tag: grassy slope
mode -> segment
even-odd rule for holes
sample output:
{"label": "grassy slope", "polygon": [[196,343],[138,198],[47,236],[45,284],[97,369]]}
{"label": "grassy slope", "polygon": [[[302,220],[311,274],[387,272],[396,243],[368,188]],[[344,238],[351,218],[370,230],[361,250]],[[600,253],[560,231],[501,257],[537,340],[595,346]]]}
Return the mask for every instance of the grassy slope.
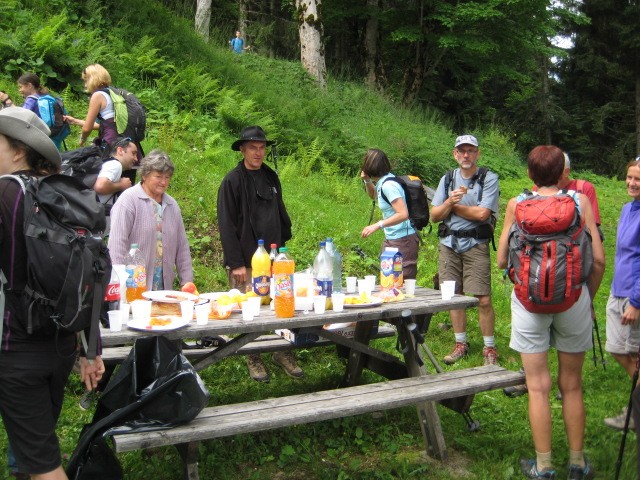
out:
{"label": "grassy slope", "polygon": [[[186,27],[149,2],[122,2],[122,16],[141,20],[134,32],[122,25],[112,31],[117,41],[127,42],[126,36],[155,32],[152,42],[185,71],[190,60],[204,76],[219,83],[211,92],[182,92],[189,101],[153,90],[166,88],[166,78],[151,83],[141,95],[154,111],[147,149],[159,146],[169,151],[177,166],[170,193],[180,201],[197,258],[197,277],[201,290],[222,289],[224,278],[221,270],[215,219],[215,196],[220,180],[239,158],[228,148],[242,124],[259,123],[282,144],[280,164],[285,198],[294,222],[294,238],[289,244],[300,268],[310,264],[319,239],[331,235],[345,256],[345,272],[363,275],[367,264],[349,250],[359,244],[371,258],[376,256],[381,238],[360,239],[359,233],[368,220],[371,205],[357,179],[358,165],[366,147],[383,147],[398,164],[398,171],[420,171],[433,184],[453,163],[450,153],[454,133],[423,115],[399,109],[353,84],[330,81],[327,92],[319,92],[296,65],[252,56],[237,57],[224,50],[204,46]],[[412,408],[388,412],[377,418],[366,416],[211,442],[202,446],[201,478],[422,478],[518,478],[517,457],[532,454],[526,418],[526,398],[508,400],[500,391],[477,396],[471,414],[483,424],[480,431],[469,435],[459,415],[441,408],[443,426],[454,464],[445,466],[422,459],[420,431]],[[300,352],[300,361],[308,375],[303,381],[293,382],[274,367],[270,369],[274,378],[268,386],[249,381],[242,359],[228,360],[203,374],[216,402],[229,402],[334,387],[343,366],[330,350]],[[603,478],[611,478],[620,435],[603,427],[601,418],[618,410],[627,395],[627,380],[610,357],[606,372],[590,363],[585,364],[585,386],[588,416],[586,449]],[[501,173],[502,204],[527,184],[521,164],[505,138],[490,130],[478,132],[483,148],[483,162]],[[121,456],[128,478],[178,479],[178,459],[173,449],[161,449],[159,461],[150,461],[139,452]],[[621,182],[592,176],[600,196],[609,265],[613,256],[616,219],[626,198]],[[497,315],[497,339],[503,364],[509,368],[519,368],[517,356],[507,348],[509,334],[509,285],[503,283],[497,267],[494,271],[494,296]],[[71,451],[82,424],[91,418],[76,407],[82,389],[74,378],[70,384],[59,431],[64,451]],[[435,234],[430,234],[421,251],[419,283],[427,286],[436,269]],[[552,400],[554,416],[554,456],[559,466],[568,460],[558,401]],[[450,350],[451,334],[432,327],[428,343],[438,358]],[[479,364],[481,343],[475,313],[470,311],[470,335],[474,354],[457,368]],[[609,268],[595,303],[604,342],[604,307],[612,272]],[[207,93],[217,100],[205,116],[199,110],[187,115],[183,109]],[[622,478],[633,478],[633,455],[629,446]],[[87,106],[84,99],[71,100],[70,107],[82,113]],[[167,97],[175,101],[176,111],[166,112]],[[389,352],[395,352],[393,340],[380,341]],[[434,317],[433,327],[447,318],[443,314]],[[0,431],[0,443],[5,442],[4,432]],[[128,8],[137,9],[134,17]]]}

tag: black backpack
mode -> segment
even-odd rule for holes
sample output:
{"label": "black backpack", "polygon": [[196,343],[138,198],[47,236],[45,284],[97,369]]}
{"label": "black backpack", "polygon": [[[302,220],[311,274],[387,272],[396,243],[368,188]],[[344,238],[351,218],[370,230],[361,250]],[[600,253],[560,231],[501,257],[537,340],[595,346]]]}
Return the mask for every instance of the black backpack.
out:
{"label": "black backpack", "polygon": [[91,145],[86,147],[82,147],[64,152],[61,152],[61,173],[75,178],[82,182],[88,188],[92,188],[96,180],[106,158],[102,158],[102,152],[101,148],[95,145]]}
{"label": "black backpack", "polygon": [[146,112],[144,106],[136,96],[126,90],[110,86],[105,90],[110,96],[114,105],[116,128],[119,135],[130,138],[135,143],[139,144],[145,138],[146,122]]}
{"label": "black backpack", "polygon": [[[392,180],[402,186],[404,192],[409,215],[409,219],[413,228],[419,232],[429,225],[429,209],[427,191],[420,178],[416,176],[408,175],[403,176],[398,176],[390,177],[384,180],[383,185],[387,181]],[[384,200],[390,204],[382,189],[381,185],[381,195]]]}
{"label": "black backpack", "polygon": [[87,358],[95,358],[99,334],[99,316],[107,285],[111,275],[111,259],[102,238],[106,223],[103,205],[98,202],[92,189],[87,188],[74,178],[59,174],[40,177],[5,175],[0,178],[11,178],[20,183],[24,193],[24,231],[27,254],[27,284],[22,292],[4,292],[10,294],[20,295],[27,322],[27,332],[38,336],[55,335],[58,330],[89,333],[88,343],[85,347]]}

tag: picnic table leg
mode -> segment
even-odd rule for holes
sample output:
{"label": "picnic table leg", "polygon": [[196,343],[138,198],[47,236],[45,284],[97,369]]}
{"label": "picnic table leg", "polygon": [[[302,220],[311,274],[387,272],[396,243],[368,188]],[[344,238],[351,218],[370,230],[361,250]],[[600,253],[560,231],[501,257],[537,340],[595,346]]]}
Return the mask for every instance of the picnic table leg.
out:
{"label": "picnic table leg", "polygon": [[[447,452],[441,425],[435,402],[428,402],[421,402],[416,405],[418,416],[426,446],[426,451],[428,455],[440,460],[447,460]],[[406,322],[398,322],[397,327],[398,337],[403,350],[407,371],[410,377],[415,377],[429,375],[417,350],[417,344],[414,337],[407,327]]]}
{"label": "picnic table leg", "polygon": [[175,445],[182,459],[183,480],[199,480],[198,465],[198,448],[199,444],[198,440],[193,442],[183,443]]}
{"label": "picnic table leg", "polygon": [[[366,357],[361,353],[352,349],[349,353],[347,368],[343,379],[339,387],[348,387],[357,385],[360,380],[362,372],[366,362]],[[371,339],[374,321],[363,321],[357,323],[353,339],[368,346]]]}

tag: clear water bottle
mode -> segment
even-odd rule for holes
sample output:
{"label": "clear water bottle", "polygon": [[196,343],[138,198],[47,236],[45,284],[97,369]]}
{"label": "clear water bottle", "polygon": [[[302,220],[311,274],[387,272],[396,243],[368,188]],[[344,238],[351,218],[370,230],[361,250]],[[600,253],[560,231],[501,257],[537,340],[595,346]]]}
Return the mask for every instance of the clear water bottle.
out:
{"label": "clear water bottle", "polygon": [[277,244],[273,243],[270,246],[270,251],[269,255],[271,264],[270,295],[271,301],[273,301],[275,296],[275,288],[273,270],[273,265],[275,260],[278,255],[278,251]]}
{"label": "clear water bottle", "polygon": [[326,242],[322,241],[320,244],[320,249],[314,261],[314,283],[319,290],[318,294],[327,296],[328,298],[331,296],[333,289],[332,287],[333,283],[333,261],[326,249]]}
{"label": "clear water bottle", "polygon": [[126,282],[126,297],[127,303],[131,303],[133,300],[145,298],[141,294],[147,290],[147,283],[145,262],[144,257],[137,243],[131,245],[129,253],[127,257],[126,268],[128,275]]}
{"label": "clear water bottle", "polygon": [[342,258],[334,243],[332,238],[327,238],[326,243],[326,250],[330,255],[333,261],[333,292],[342,292]]}
{"label": "clear water bottle", "polygon": [[118,310],[119,308],[121,298],[120,285],[120,281],[116,269],[112,269],[109,283],[106,290],[102,306],[100,321],[105,328],[109,327],[108,315],[107,311]]}

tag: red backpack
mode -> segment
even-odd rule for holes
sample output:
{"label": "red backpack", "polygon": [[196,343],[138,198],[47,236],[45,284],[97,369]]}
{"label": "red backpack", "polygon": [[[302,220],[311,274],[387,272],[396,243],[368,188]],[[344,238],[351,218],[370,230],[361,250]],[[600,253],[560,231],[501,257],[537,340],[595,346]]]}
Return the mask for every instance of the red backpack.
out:
{"label": "red backpack", "polygon": [[509,276],[514,285],[515,294],[527,311],[534,313],[558,313],[568,310],[578,299],[591,271],[593,264],[590,232],[582,225],[575,192],[562,191],[556,195],[546,196],[535,194],[525,190],[524,194],[518,197],[515,213],[515,219],[509,233]]}

